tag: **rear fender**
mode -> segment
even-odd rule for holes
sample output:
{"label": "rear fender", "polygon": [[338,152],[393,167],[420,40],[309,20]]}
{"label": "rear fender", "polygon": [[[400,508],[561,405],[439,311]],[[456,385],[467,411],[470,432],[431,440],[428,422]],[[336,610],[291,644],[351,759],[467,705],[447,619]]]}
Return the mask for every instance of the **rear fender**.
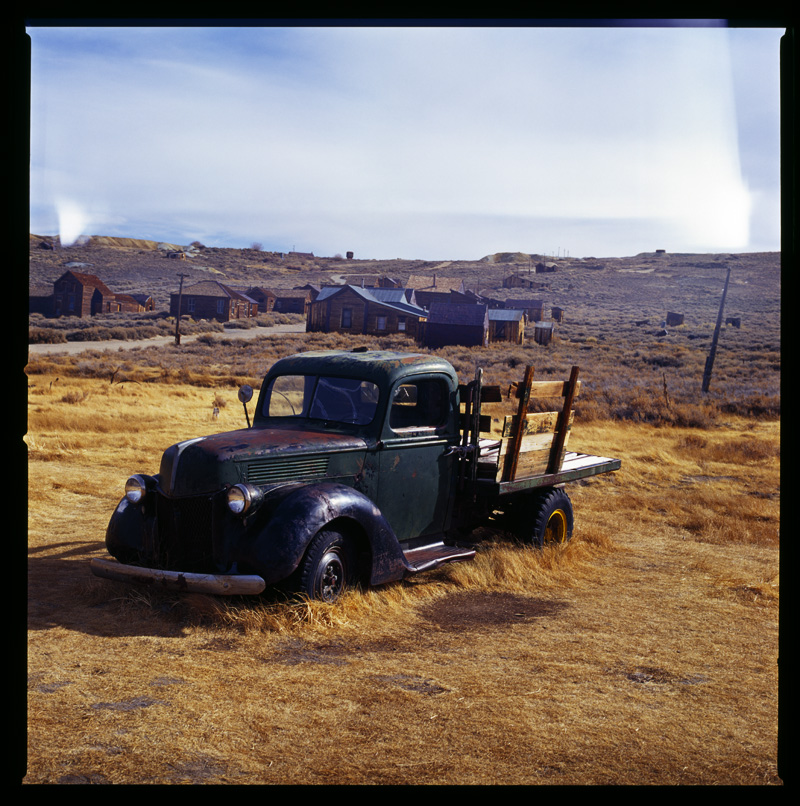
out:
{"label": "rear fender", "polygon": [[266,497],[262,506],[268,514],[239,554],[241,568],[245,565],[264,578],[267,584],[274,584],[290,577],[300,563],[309,543],[318,532],[335,521],[334,529],[348,525],[366,536],[370,554],[369,583],[373,585],[399,579],[406,574],[408,567],[394,532],[379,510],[369,498],[351,487],[335,483],[322,483],[281,489]]}

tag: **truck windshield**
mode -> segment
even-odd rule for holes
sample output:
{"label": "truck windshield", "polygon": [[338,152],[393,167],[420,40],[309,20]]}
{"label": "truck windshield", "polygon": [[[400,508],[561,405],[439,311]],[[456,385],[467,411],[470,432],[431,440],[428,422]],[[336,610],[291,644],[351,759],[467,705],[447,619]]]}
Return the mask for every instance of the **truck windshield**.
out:
{"label": "truck windshield", "polygon": [[275,377],[269,385],[263,408],[264,414],[270,418],[306,418],[361,425],[367,425],[374,419],[379,397],[378,387],[374,383],[359,379],[304,375],[285,375]]}

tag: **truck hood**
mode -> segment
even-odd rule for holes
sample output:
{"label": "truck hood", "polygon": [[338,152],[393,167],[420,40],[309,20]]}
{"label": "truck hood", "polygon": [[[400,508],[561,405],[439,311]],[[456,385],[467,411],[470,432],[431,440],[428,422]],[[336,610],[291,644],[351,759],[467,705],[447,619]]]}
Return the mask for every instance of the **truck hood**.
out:
{"label": "truck hood", "polygon": [[305,479],[315,479],[328,477],[329,460],[336,456],[338,465],[344,455],[352,458],[347,464],[360,466],[367,443],[363,438],[353,435],[310,429],[306,426],[284,425],[280,427],[265,427],[245,429],[186,440],[170,447],[163,453],[160,469],[160,488],[169,496],[189,496],[216,492],[225,486],[245,481],[258,484]]}

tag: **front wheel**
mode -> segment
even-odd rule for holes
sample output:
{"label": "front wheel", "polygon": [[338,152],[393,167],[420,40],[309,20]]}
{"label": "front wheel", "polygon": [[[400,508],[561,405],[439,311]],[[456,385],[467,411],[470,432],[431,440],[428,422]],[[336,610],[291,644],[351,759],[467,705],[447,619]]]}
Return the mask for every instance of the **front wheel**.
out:
{"label": "front wheel", "polygon": [[346,536],[337,532],[323,530],[314,537],[309,545],[301,567],[300,584],[300,592],[306,594],[309,598],[332,602],[339,598],[350,585],[355,577],[355,562],[354,553]]}
{"label": "front wheel", "polygon": [[572,535],[574,520],[572,504],[566,492],[560,488],[551,488],[545,492],[538,494],[532,503],[531,518],[522,536],[526,541],[540,548],[546,545],[556,545],[566,543]]}

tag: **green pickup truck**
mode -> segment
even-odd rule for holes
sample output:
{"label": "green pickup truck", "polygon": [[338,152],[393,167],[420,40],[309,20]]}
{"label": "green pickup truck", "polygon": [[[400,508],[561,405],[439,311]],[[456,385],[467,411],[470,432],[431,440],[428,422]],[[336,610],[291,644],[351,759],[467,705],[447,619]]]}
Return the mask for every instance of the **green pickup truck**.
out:
{"label": "green pickup truck", "polygon": [[[271,586],[332,602],[348,587],[384,584],[450,562],[470,559],[477,551],[469,536],[477,527],[496,522],[534,545],[568,540],[573,528],[572,506],[564,488],[565,482],[620,469],[620,460],[566,451],[574,400],[580,388],[575,367],[568,381],[534,381],[531,366],[522,381],[506,390],[484,384],[481,370],[463,386],[450,363],[434,354],[353,350],[306,352],[276,361],[263,382],[251,424],[247,406],[253,389],[240,389],[249,427],[180,442],[165,450],[157,474],[132,474],[106,529],[106,545],[111,558],[91,560],[91,571],[100,577],[217,594],[257,594]],[[530,402],[534,397],[559,398],[558,411],[529,412]]]}

